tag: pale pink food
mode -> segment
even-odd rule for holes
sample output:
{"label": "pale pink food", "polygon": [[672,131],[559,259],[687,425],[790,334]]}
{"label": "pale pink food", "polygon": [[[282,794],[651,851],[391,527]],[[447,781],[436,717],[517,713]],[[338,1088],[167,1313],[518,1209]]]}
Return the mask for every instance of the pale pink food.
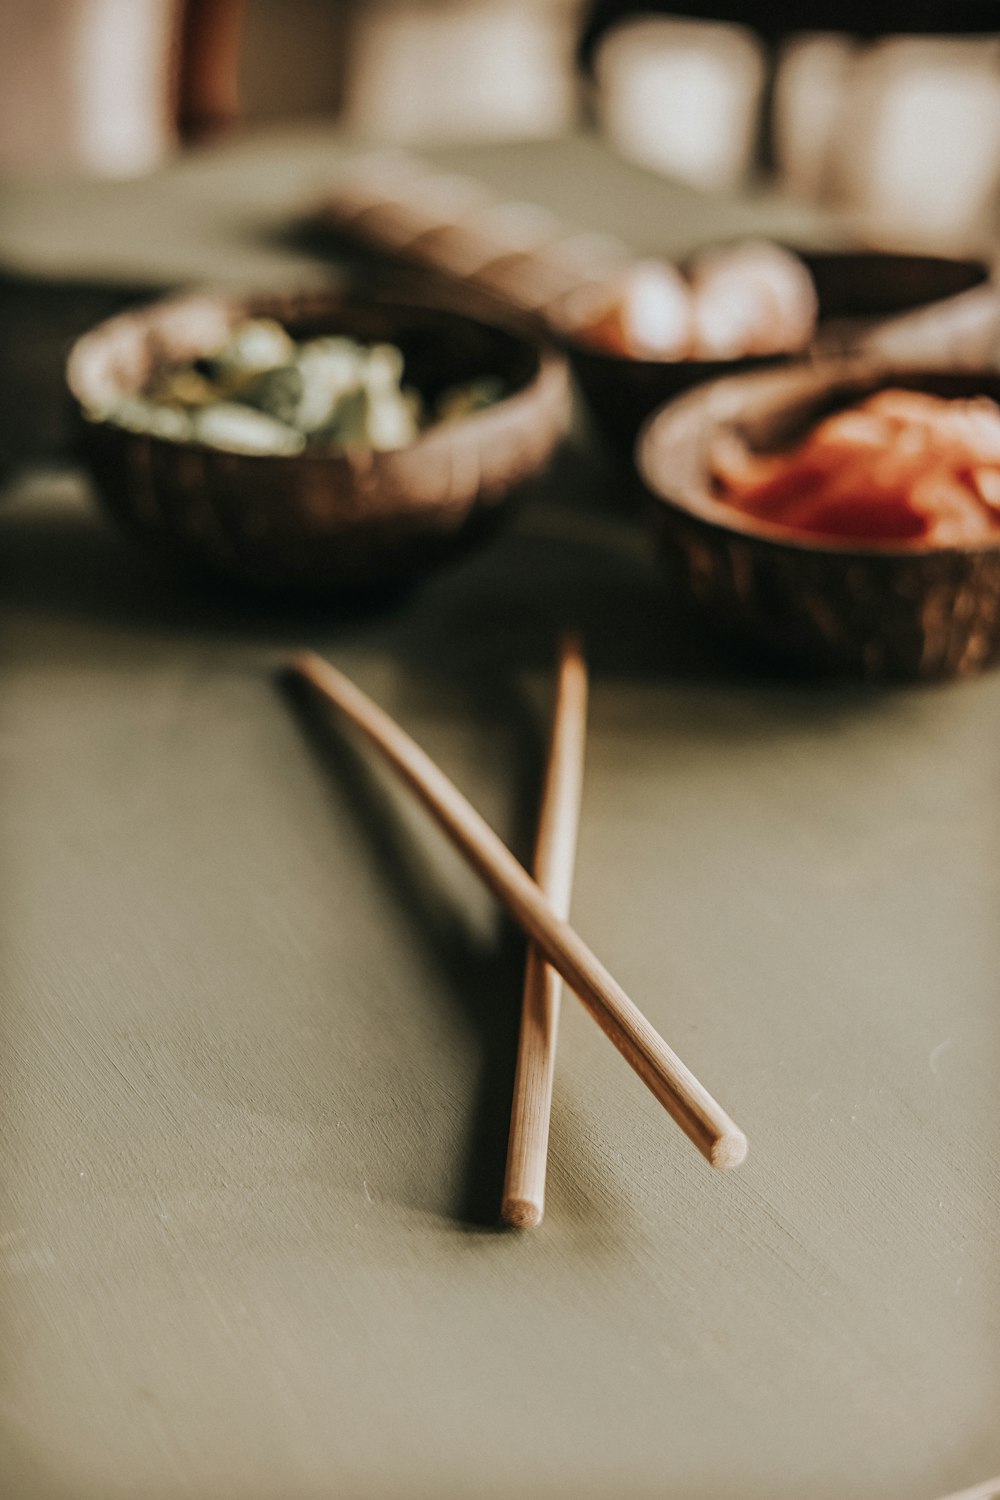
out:
{"label": "pale pink food", "polygon": [[817,298],[809,271],[796,255],[770,243],[754,241],[733,247],[703,252],[692,264],[688,279],[669,262],[643,261],[607,281],[580,288],[558,309],[562,324],[587,343],[620,356],[642,359],[714,361],[801,351],[809,343],[816,326]]}

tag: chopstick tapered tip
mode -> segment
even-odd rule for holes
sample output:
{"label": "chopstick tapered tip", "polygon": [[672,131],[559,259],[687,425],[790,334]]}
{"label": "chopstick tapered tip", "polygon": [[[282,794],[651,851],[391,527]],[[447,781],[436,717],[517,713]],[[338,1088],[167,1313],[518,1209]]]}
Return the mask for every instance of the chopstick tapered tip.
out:
{"label": "chopstick tapered tip", "polygon": [[709,1157],[712,1166],[721,1170],[730,1170],[742,1164],[748,1154],[748,1143],[745,1134],[736,1128],[718,1137],[712,1144]]}
{"label": "chopstick tapered tip", "polygon": [[505,1200],[502,1206],[502,1218],[504,1223],[513,1228],[526,1229],[537,1227],[542,1222],[543,1210],[540,1204],[527,1199],[513,1198]]}

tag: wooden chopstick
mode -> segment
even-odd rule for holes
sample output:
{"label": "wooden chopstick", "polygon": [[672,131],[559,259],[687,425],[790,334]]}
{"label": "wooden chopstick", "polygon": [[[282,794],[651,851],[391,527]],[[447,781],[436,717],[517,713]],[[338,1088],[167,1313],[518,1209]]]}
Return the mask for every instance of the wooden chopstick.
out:
{"label": "wooden chopstick", "polygon": [[[556,1047],[562,980],[532,941],[528,947],[522,1003],[522,1011],[501,1216],[506,1223],[517,1228],[536,1227],[544,1214],[546,1169]],[[534,857],[534,877],[559,918],[568,918],[582,787],[588,687],[587,669],[578,640],[569,636],[561,643],[549,752]]]}
{"label": "wooden chopstick", "polygon": [[451,840],[588,1009],[630,1065],[689,1138],[716,1168],[732,1168],[743,1162],[748,1148],[745,1135],[665,1042],[569,924],[558,916],[539,887],[500,839],[424,751],[384,712],[346,677],[313,652],[303,652],[290,663],[290,669],[341,711],[381,753],[437,820]]}

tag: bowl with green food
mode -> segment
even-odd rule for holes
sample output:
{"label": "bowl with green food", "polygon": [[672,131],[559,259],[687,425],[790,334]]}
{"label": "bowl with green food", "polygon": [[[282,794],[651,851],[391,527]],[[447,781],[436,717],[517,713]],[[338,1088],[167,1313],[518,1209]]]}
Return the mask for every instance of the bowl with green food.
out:
{"label": "bowl with green food", "polygon": [[79,413],[82,449],[105,507],[129,532],[168,556],[267,591],[359,590],[409,581],[485,535],[511,499],[544,470],[566,429],[569,411],[568,373],[562,356],[511,327],[485,321],[443,303],[311,290],[301,294],[236,296],[197,294],[168,298],[110,319],[81,337],[69,353],[66,381]]}

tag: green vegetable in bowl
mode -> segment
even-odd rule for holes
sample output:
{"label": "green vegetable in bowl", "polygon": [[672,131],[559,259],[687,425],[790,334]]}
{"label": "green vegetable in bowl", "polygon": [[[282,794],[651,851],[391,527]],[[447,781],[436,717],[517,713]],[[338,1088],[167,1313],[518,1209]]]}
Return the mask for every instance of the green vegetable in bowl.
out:
{"label": "green vegetable in bowl", "polygon": [[498,377],[486,376],[446,390],[438,400],[436,408],[437,421],[453,421],[476,413],[487,408],[502,399],[505,393],[504,382]]}
{"label": "green vegetable in bowl", "polygon": [[192,436],[199,442],[227,451],[240,453],[289,455],[304,451],[305,439],[301,433],[265,413],[232,401],[222,401],[203,408],[194,416]]}
{"label": "green vegetable in bowl", "polygon": [[297,342],[277,323],[269,319],[249,319],[235,328],[224,346],[189,365],[163,370],[143,393],[123,399],[111,410],[96,415],[124,427],[171,441],[196,441],[228,452],[281,455],[363,448],[389,452],[406,446],[427,426],[468,416],[501,400],[507,391],[501,378],[486,375],[449,389],[428,409],[418,392],[404,384],[403,351],[388,343],[363,344],[347,337],[327,336]]}

